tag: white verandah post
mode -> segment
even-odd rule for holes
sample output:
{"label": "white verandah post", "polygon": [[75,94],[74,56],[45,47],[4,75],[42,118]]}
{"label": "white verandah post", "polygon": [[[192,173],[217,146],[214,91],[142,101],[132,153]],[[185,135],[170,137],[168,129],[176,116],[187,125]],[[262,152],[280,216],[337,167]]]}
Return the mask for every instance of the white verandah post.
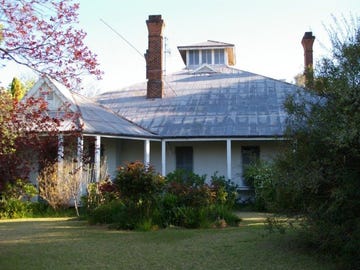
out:
{"label": "white verandah post", "polygon": [[231,139],[227,139],[226,142],[226,150],[227,172],[227,179],[230,180],[231,180],[232,176],[232,170],[231,172],[232,166],[232,160],[231,143]]}
{"label": "white verandah post", "polygon": [[150,164],[150,139],[149,141],[148,139],[144,141],[144,164],[147,168]]}
{"label": "white verandah post", "polygon": [[81,136],[80,135],[77,139],[77,166],[78,174],[80,178],[80,195],[85,195],[86,188],[86,184],[83,183],[84,176],[83,175],[83,137]]}
{"label": "white verandah post", "polygon": [[101,166],[100,162],[101,152],[101,137],[99,136],[95,136],[95,141],[94,166],[95,182],[99,182],[100,180],[100,170]]}
{"label": "white verandah post", "polygon": [[166,142],[167,141],[163,140],[161,142],[161,172],[162,176],[165,176],[166,174]]}
{"label": "white verandah post", "polygon": [[64,153],[64,138],[63,134],[59,134],[58,137],[58,151],[57,155],[58,167],[58,178],[60,178],[62,174],[63,169]]}

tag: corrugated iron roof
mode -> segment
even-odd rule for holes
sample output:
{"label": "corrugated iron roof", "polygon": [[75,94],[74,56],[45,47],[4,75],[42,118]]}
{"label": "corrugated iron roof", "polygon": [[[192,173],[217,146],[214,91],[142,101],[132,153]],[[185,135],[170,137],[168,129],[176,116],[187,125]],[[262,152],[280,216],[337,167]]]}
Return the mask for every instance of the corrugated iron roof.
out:
{"label": "corrugated iron roof", "polygon": [[155,137],[155,135],[134,123],[133,123],[110,110],[100,105],[95,103],[90,99],[80,95],[76,93],[72,93],[75,102],[79,109],[80,113],[81,121],[83,125],[83,133],[99,134],[114,135],[120,136],[141,137]]}
{"label": "corrugated iron roof", "polygon": [[[149,138],[157,136],[141,127],[111,110],[95,102],[91,99],[69,90],[68,88],[52,79],[43,76],[28,93],[28,96],[36,95],[38,91],[46,90],[46,88],[51,88],[51,90],[56,92],[56,96],[60,98],[63,103],[67,101],[70,105],[69,109],[74,113],[79,113],[79,118],[76,124],[80,124],[84,133],[109,135],[131,137]],[[68,119],[61,124],[60,131],[66,131],[72,129],[72,121]],[[60,117],[62,112],[52,111],[52,117]]]}
{"label": "corrugated iron roof", "polygon": [[271,137],[282,136],[284,132],[286,113],[283,106],[286,96],[295,92],[299,88],[294,85],[237,69],[221,66],[216,68],[217,73],[207,74],[195,74],[189,71],[185,70],[164,77],[165,85],[165,97],[161,99],[146,99],[146,82],[117,91],[104,93],[96,97],[97,101],[122,116],[152,132],[166,138],[205,137]]}

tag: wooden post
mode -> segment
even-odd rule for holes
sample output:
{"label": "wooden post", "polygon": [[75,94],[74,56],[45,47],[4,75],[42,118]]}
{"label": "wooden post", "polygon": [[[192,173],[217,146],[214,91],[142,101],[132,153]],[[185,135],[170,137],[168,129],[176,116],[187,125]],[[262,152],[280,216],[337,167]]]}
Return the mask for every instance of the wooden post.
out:
{"label": "wooden post", "polygon": [[162,161],[161,165],[162,164],[161,168],[162,176],[166,176],[166,142],[167,141],[163,140],[161,142],[161,157]]}
{"label": "wooden post", "polygon": [[232,176],[232,158],[231,143],[231,139],[227,139],[226,142],[226,150],[227,172],[227,179],[230,180],[231,180]]}
{"label": "wooden post", "polygon": [[99,182],[100,180],[100,170],[101,166],[100,162],[101,152],[101,138],[100,136],[96,136],[95,139],[94,163],[95,179],[96,182]]}

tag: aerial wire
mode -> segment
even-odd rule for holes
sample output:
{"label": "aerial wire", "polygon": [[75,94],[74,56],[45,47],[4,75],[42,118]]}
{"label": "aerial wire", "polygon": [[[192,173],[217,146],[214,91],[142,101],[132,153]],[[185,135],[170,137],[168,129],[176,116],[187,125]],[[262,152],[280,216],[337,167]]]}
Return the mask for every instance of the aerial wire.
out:
{"label": "aerial wire", "polygon": [[101,18],[100,17],[100,21],[103,23],[117,35],[124,41],[132,48],[144,59],[145,59],[144,55],[133,45],[124,37],[117,31],[107,23]]}

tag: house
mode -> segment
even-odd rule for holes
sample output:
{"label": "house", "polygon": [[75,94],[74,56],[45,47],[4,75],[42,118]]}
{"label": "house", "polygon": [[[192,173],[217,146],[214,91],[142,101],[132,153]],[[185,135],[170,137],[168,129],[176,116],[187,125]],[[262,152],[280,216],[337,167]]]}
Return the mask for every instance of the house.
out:
{"label": "house", "polygon": [[[103,93],[91,99],[72,92],[48,78],[41,78],[29,94],[35,96],[41,94],[41,89],[47,89],[46,93],[51,93],[46,97],[50,105],[55,108],[62,102],[69,102],[74,110],[79,112],[83,135],[78,142],[79,154],[88,144],[94,144],[93,159],[97,173],[95,179],[99,179],[100,158],[106,156],[108,171],[114,177],[117,166],[127,161],[141,160],[154,166],[161,174],[165,175],[177,169],[186,169],[201,175],[205,174],[209,177],[216,172],[238,184],[245,192],[248,188],[242,176],[244,167],[255,158],[270,159],[285,146],[284,134],[286,114],[283,104],[287,96],[298,90],[298,86],[234,68],[235,62],[235,48],[233,44],[209,40],[201,43],[177,47],[185,66],[184,70],[168,75],[163,75],[163,39],[162,34],[164,23],[160,15],[153,15],[146,21],[149,33],[148,49],[145,55],[147,81],[116,91]],[[308,34],[303,38],[311,40],[303,43],[306,61],[312,61],[312,44],[314,37]],[[63,146],[59,143],[59,156],[63,156]],[[60,135],[59,142],[63,140]],[[305,66],[311,63],[305,62]]]}

